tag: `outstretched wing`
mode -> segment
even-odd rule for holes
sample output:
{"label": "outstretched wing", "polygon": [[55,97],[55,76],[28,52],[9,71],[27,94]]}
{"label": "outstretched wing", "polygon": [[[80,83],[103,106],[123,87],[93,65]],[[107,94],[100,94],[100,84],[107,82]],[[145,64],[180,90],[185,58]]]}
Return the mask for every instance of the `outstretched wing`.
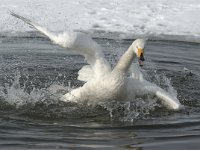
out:
{"label": "outstretched wing", "polygon": [[127,84],[128,90],[129,93],[141,96],[146,94],[150,94],[155,96],[159,98],[164,106],[165,106],[170,109],[174,110],[178,110],[182,108],[183,107],[179,101],[176,97],[171,95],[164,90],[159,87],[156,85],[145,80],[145,79],[143,80],[133,79],[131,76],[128,80]]}
{"label": "outstretched wing", "polygon": [[111,69],[110,65],[105,58],[100,46],[86,34],[75,32],[71,33],[65,32],[58,34],[56,34],[48,30],[47,28],[43,27],[36,23],[24,17],[19,15],[12,12],[11,11],[11,15],[23,21],[39,31],[46,36],[52,41],[56,44],[60,45],[61,47],[68,48],[74,52],[81,55],[85,57],[89,65],[83,67],[79,72],[78,80],[86,81],[86,82],[92,79],[93,78],[98,78],[111,71]]}

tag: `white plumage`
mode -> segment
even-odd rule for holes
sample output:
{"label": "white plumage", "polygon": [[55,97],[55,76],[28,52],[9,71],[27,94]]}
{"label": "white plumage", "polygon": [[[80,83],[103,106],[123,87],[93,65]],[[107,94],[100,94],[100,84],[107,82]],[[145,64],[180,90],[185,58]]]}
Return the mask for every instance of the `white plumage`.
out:
{"label": "white plumage", "polygon": [[[139,63],[141,64],[143,60],[143,51],[145,44],[145,40],[141,39],[138,39],[134,41],[126,52],[122,56],[117,64],[114,69],[111,69],[111,66],[105,58],[100,46],[87,35],[80,33],[69,33],[65,32],[57,35],[51,32],[45,28],[35,23],[30,20],[18,15],[14,13],[10,14],[22,20],[36,29],[48,37],[52,41],[56,44],[69,49],[78,54],[84,56],[87,61],[89,65],[83,66],[79,73],[78,80],[87,82],[81,87],[74,89],[62,96],[61,100],[66,101],[71,101],[76,102],[83,101],[87,101],[92,104],[96,104],[99,102],[113,100],[123,101],[134,100],[135,96],[148,94],[152,94],[160,98],[164,105],[170,109],[179,110],[182,106],[177,98],[172,96],[165,91],[154,84],[149,82],[144,79],[142,74],[136,65],[134,66],[132,63],[134,59],[139,58]],[[131,75],[127,72],[131,71]]]}

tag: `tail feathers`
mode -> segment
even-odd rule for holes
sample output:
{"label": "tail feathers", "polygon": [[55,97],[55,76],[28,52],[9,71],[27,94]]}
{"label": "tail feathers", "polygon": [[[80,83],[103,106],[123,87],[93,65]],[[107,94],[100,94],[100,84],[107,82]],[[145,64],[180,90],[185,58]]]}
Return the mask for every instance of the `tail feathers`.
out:
{"label": "tail feathers", "polygon": [[91,67],[90,65],[85,65],[87,66],[83,66],[81,70],[79,70],[78,75],[78,80],[87,82],[88,81],[92,79],[93,77],[94,79],[94,72]]}

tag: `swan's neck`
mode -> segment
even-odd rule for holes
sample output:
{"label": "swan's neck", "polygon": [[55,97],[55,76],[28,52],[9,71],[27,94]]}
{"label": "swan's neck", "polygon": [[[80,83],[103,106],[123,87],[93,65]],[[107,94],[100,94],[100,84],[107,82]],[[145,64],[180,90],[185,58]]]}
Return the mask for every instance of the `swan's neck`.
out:
{"label": "swan's neck", "polygon": [[128,49],[121,57],[113,71],[120,71],[124,73],[127,73],[129,68],[131,65],[133,61],[136,57],[136,55],[134,51],[132,44]]}

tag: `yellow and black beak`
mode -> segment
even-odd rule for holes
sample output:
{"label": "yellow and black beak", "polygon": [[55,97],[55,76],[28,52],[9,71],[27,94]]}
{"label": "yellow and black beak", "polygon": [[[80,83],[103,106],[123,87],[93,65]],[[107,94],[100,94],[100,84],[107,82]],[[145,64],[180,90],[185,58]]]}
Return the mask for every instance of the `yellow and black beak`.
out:
{"label": "yellow and black beak", "polygon": [[145,59],[144,58],[144,50],[140,48],[138,48],[138,61],[140,66],[142,67],[144,64]]}

